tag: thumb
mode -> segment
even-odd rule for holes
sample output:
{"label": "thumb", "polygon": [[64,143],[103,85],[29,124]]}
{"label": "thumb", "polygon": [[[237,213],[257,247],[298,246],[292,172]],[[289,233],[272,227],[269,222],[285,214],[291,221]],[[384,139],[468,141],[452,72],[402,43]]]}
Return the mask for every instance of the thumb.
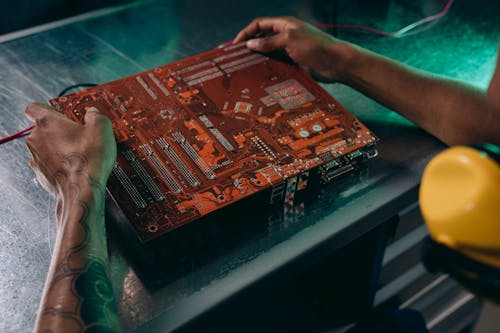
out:
{"label": "thumb", "polygon": [[285,40],[286,36],[282,33],[273,35],[259,38],[251,39],[246,42],[247,47],[252,50],[260,52],[270,52],[284,48],[286,45]]}
{"label": "thumb", "polygon": [[86,109],[86,113],[84,119],[84,125],[90,125],[91,128],[97,128],[103,131],[107,131],[112,129],[112,125],[110,119],[105,115],[100,112],[97,108],[93,107],[87,107]]}
{"label": "thumb", "polygon": [[98,118],[103,116],[96,107],[86,107],[85,110],[86,112],[84,118],[84,124],[93,123],[98,119]]}

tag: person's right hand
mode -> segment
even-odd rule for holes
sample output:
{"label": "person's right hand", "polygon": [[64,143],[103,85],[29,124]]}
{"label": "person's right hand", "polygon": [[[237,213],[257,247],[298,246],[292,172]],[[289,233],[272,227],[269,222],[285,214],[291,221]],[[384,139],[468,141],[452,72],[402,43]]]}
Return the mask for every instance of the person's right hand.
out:
{"label": "person's right hand", "polygon": [[247,40],[247,47],[258,52],[268,52],[284,49],[290,58],[316,78],[326,82],[343,81],[344,72],[346,68],[352,48],[349,44],[339,40],[317,29],[311,25],[292,17],[264,17],[253,20],[249,25],[239,32],[234,41],[235,43]]}

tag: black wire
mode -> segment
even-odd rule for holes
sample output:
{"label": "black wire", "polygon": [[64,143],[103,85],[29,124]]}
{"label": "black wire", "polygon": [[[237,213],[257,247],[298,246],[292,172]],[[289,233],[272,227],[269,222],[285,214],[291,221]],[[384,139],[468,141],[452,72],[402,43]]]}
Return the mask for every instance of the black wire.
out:
{"label": "black wire", "polygon": [[97,84],[91,83],[79,83],[67,87],[60,92],[57,97],[60,97],[64,95],[69,91],[80,88],[92,87],[97,86]]}

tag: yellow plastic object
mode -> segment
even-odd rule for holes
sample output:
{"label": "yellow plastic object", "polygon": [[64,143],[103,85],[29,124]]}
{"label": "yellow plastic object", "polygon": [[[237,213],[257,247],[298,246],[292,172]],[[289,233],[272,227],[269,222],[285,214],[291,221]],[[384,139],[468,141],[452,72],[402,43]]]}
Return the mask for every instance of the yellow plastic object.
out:
{"label": "yellow plastic object", "polygon": [[430,232],[431,236],[434,240],[486,264],[500,267],[500,165],[484,153],[473,148],[458,146],[446,150],[435,157],[425,169],[420,188],[420,204],[422,213]]}

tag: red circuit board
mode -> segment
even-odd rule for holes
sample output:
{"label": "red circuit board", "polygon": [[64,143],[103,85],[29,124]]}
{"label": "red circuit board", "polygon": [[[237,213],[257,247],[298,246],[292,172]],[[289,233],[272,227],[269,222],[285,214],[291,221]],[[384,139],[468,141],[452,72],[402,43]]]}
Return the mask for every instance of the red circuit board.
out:
{"label": "red circuit board", "polygon": [[59,111],[82,123],[86,107],[94,106],[111,119],[118,146],[117,160],[108,183],[108,189],[127,217],[142,241],[147,241],[232,203],[328,163],[337,165],[338,160],[350,154],[362,155],[363,148],[373,145],[377,139],[372,133],[307,74],[295,66],[248,50],[243,43],[215,49],[134,75],[51,100],[51,104]]}

